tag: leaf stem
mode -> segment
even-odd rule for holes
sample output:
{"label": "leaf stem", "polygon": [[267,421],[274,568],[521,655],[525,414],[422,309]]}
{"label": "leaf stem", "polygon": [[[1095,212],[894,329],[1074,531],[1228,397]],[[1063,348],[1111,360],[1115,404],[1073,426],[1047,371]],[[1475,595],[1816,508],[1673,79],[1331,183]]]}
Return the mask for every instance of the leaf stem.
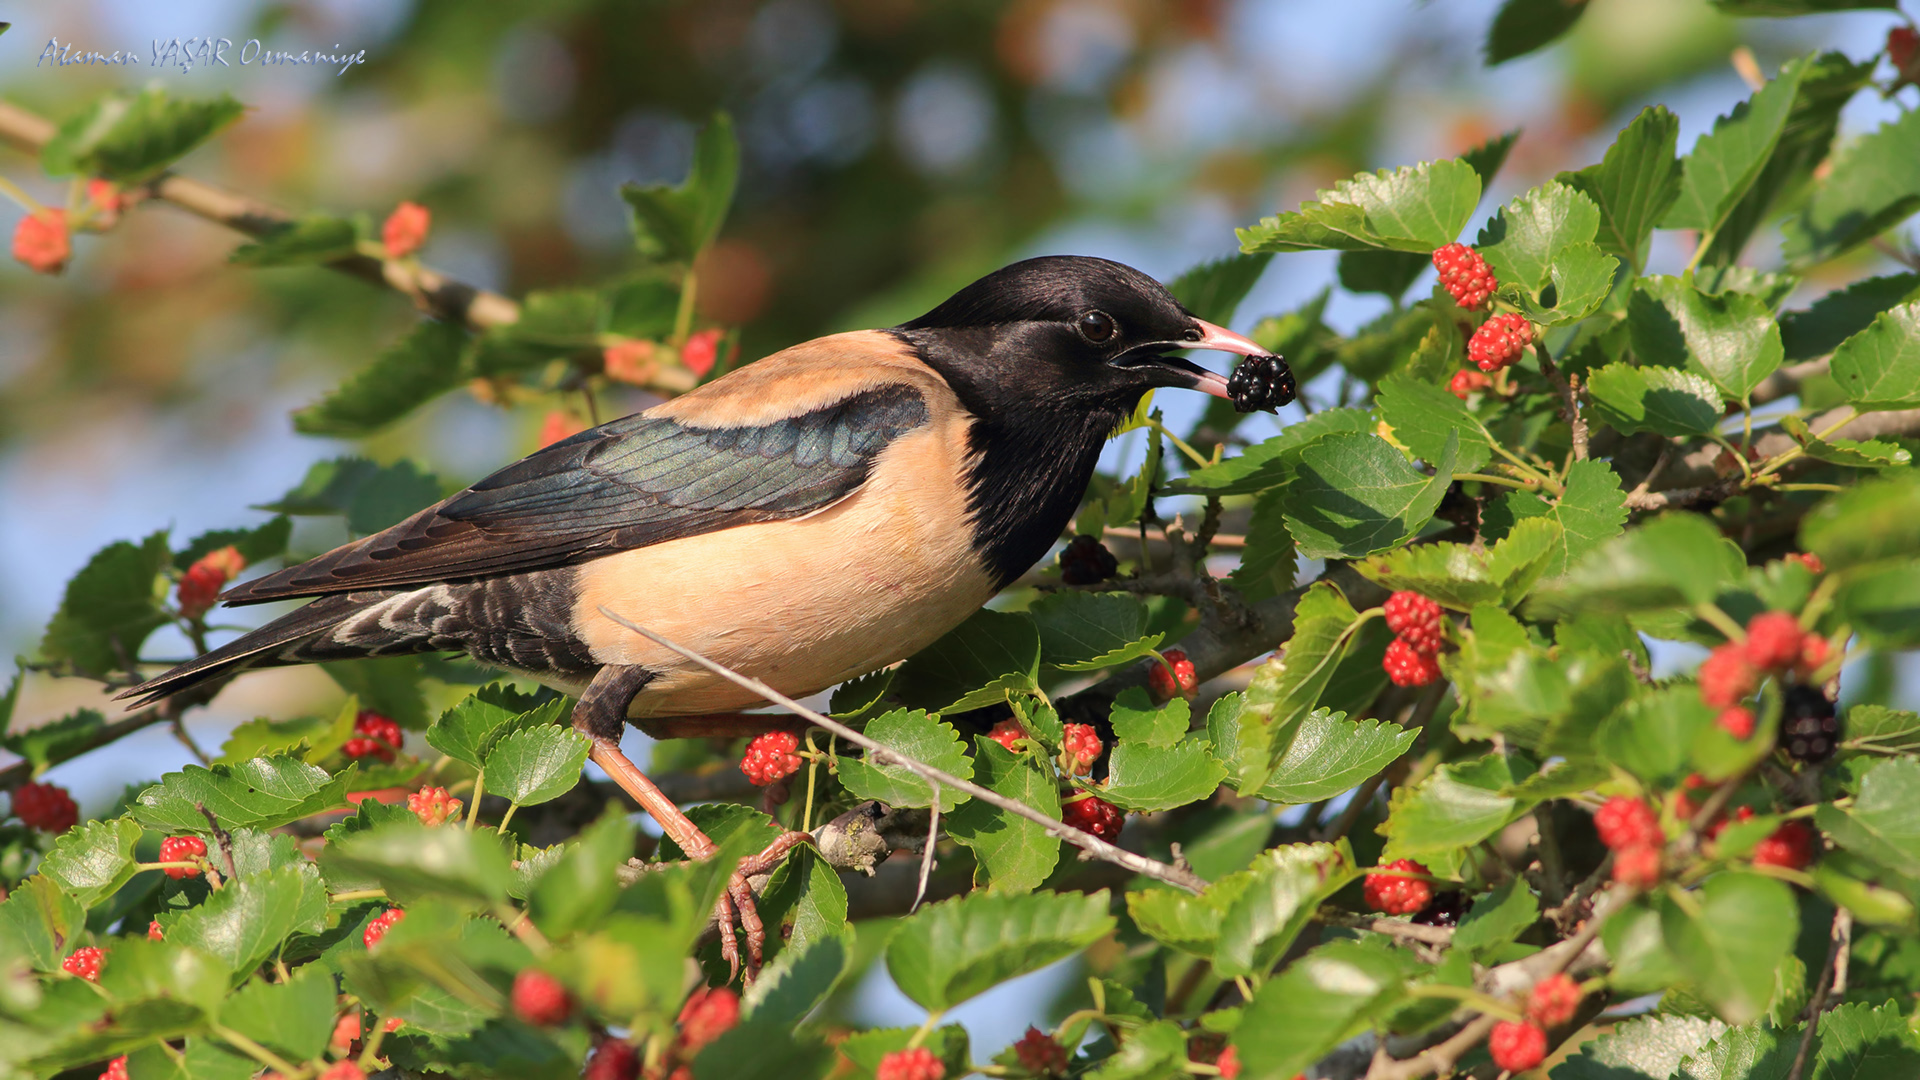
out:
{"label": "leaf stem", "polygon": [[1703,601],[1695,606],[1695,612],[1700,618],[1713,626],[1734,643],[1743,643],[1746,638],[1744,628],[1716,604],[1710,601]]}
{"label": "leaf stem", "polygon": [[683,281],[672,334],[672,344],[677,348],[683,346],[690,335],[698,287],[698,276],[690,263]]}
{"label": "leaf stem", "polygon": [[216,1023],[210,1029],[218,1038],[233,1045],[257,1060],[287,1076],[299,1074],[299,1069],[252,1039],[232,1029]]}
{"label": "leaf stem", "polygon": [[1457,472],[1452,474],[1455,481],[1474,481],[1499,485],[1524,490],[1531,490],[1539,486],[1535,483],[1525,482],[1484,473],[1464,472]]}
{"label": "leaf stem", "polygon": [[497,827],[497,831],[503,835],[506,833],[507,827],[510,820],[520,806],[517,802],[510,802],[509,806],[504,814]]}
{"label": "leaf stem", "polygon": [[475,773],[473,784],[473,790],[465,826],[469,832],[476,828],[481,798],[484,793],[484,767]]}
{"label": "leaf stem", "polygon": [[1198,466],[1203,468],[1213,464],[1211,460],[1203,456],[1199,452],[1170,430],[1155,416],[1148,419],[1147,426],[1169,439],[1178,449]]}
{"label": "leaf stem", "polygon": [[1446,984],[1423,984],[1406,987],[1408,994],[1413,997],[1438,998],[1457,1000],[1481,1012],[1505,1020],[1517,1022],[1524,1019],[1521,1013],[1508,1004],[1468,987],[1459,987]]}
{"label": "leaf stem", "polygon": [[387,895],[384,889],[371,889],[347,891],[329,895],[329,904],[348,903],[372,899],[386,899]]}

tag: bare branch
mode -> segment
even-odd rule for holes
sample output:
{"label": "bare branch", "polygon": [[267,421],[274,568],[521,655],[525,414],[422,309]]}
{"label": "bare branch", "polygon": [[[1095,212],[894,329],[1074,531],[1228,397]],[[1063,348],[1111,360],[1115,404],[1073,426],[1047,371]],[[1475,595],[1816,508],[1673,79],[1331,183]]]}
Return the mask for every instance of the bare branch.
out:
{"label": "bare branch", "polygon": [[632,622],[603,606],[598,609],[604,617],[697,663],[708,670],[783,707],[867,751],[875,763],[896,765],[930,782],[944,784],[1042,826],[1048,834],[1086,850],[1096,857],[1122,866],[1133,871],[1198,894],[1208,884],[1194,874],[1120,848],[1045,815],[1027,805],[927,765],[889,749],[833,719],[804,706],[762,682],[739,673]]}

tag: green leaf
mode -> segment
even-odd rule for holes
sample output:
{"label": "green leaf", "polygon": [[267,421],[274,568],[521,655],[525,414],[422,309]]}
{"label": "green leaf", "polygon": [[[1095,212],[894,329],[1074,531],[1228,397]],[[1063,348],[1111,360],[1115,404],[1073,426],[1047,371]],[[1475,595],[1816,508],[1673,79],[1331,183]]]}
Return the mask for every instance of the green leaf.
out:
{"label": "green leaf", "polygon": [[131,879],[135,872],[134,848],[143,832],[136,822],[124,817],[106,821],[88,821],[61,834],[39,867],[40,872],[57,883],[83,907],[91,908],[117,891]]}
{"label": "green leaf", "polygon": [[1744,558],[1724,545],[1718,529],[1706,517],[1670,512],[1585,554],[1562,578],[1545,583],[1534,595],[1528,609],[1541,617],[1563,617],[1592,612],[1633,612],[1692,605],[1713,600],[1722,590],[1736,586],[1744,579]]}
{"label": "green leaf", "polygon": [[1479,234],[1477,249],[1492,267],[1501,284],[1518,284],[1536,295],[1549,281],[1553,264],[1568,248],[1594,240],[1600,223],[1599,208],[1591,198],[1572,186],[1550,181],[1520,195],[1503,207]]}
{"label": "green leaf", "polygon": [[1686,1057],[1701,1051],[1728,1030],[1726,1025],[1713,1019],[1675,1015],[1656,1015],[1631,1019],[1615,1028],[1611,1033],[1581,1046],[1580,1052],[1553,1070],[1553,1080],[1635,1080],[1639,1077],[1670,1077]]}
{"label": "green leaf", "polygon": [[[812,1029],[792,1024],[748,1020],[737,1025],[700,1050],[692,1065],[694,1080],[784,1080],[789,1077],[826,1075],[835,1063],[832,1052]],[[965,1059],[965,1028],[949,1024],[928,1041],[938,1047],[948,1031],[957,1032],[961,1059]],[[570,1056],[562,1064],[571,1077],[573,1061]]]}
{"label": "green leaf", "polygon": [[157,83],[139,92],[108,94],[62,124],[41,152],[41,162],[51,176],[82,174],[132,186],[150,179],[243,115],[244,105],[225,94],[210,100],[184,100],[171,98]]}
{"label": "green leaf", "polygon": [[443,713],[427,730],[426,739],[429,745],[450,757],[478,768],[484,764],[488,755],[500,740],[515,732],[554,725],[567,715],[567,702],[563,699],[553,699],[536,706],[531,699],[501,684],[491,684],[464,699]]}
{"label": "green leaf", "polygon": [[1794,16],[1846,10],[1897,9],[1898,0],[1713,0],[1715,7],[1729,14],[1744,16]]}
{"label": "green leaf", "polygon": [[1818,1080],[1892,1080],[1920,1075],[1920,1046],[1904,1014],[1892,1003],[1875,1008],[1865,1002],[1848,1002],[1821,1016],[1818,1025],[1818,1050],[1809,1073]]}
{"label": "green leaf", "polygon": [[1892,709],[1875,704],[1856,704],[1848,711],[1846,719],[1844,748],[1890,754],[1920,752],[1920,713]]}
{"label": "green leaf", "polygon": [[1784,354],[1779,327],[1765,298],[1742,292],[1703,293],[1688,279],[1657,276],[1638,279],[1630,302],[1628,325],[1634,349],[1642,363],[1689,370],[1710,380],[1727,400],[1744,402],[1755,388],[1781,364]]}
{"label": "green leaf", "polygon": [[174,554],[174,567],[184,572],[200,558],[216,550],[230,546],[235,547],[249,566],[285,554],[291,531],[291,521],[283,516],[277,516],[264,524],[253,528],[221,529],[207,531],[197,536],[183,549]]}
{"label": "green leaf", "polygon": [[1719,229],[1759,176],[1778,144],[1807,68],[1806,64],[1788,64],[1753,97],[1716,121],[1713,131],[1700,137],[1683,163],[1683,175],[1679,196],[1659,225],[1663,227],[1696,229],[1709,234]]}
{"label": "green leaf", "polygon": [[405,905],[420,897],[437,896],[481,904],[497,904],[505,899],[512,874],[507,855],[497,834],[456,828],[412,828],[401,822],[350,835],[324,849],[321,864],[330,876],[337,870],[379,882],[395,902]]}
{"label": "green leaf", "polygon": [[1850,851],[1910,877],[1920,876],[1920,761],[1901,757],[1871,768],[1861,780],[1859,793],[1851,806],[1843,810],[1829,803],[1820,805],[1815,821],[1836,843]]}
{"label": "green leaf", "polygon": [[1797,1052],[1798,1040],[1793,1037],[1793,1028],[1782,1033],[1764,1026],[1753,1025],[1729,1029],[1705,1047],[1688,1056],[1681,1065],[1677,1080],[1786,1080]]}
{"label": "green leaf", "polygon": [[1261,986],[1247,1006],[1231,1039],[1243,1067],[1251,1077],[1287,1077],[1304,1071],[1337,1045],[1400,1001],[1410,958],[1353,941],[1338,941],[1317,947]]}
{"label": "green leaf", "polygon": [[1303,203],[1301,210],[1265,218],[1256,226],[1236,230],[1243,252],[1320,250],[1359,250],[1376,248],[1425,254],[1454,240],[1466,226],[1481,196],[1481,179],[1472,166],[1455,158],[1374,173],[1363,172],[1320,193],[1318,202]]}
{"label": "green leaf", "polygon": [[899,668],[893,684],[896,695],[908,705],[942,713],[962,711],[1005,701],[1009,692],[1030,692],[1037,689],[1041,642],[1034,620],[1027,614],[983,609],[915,655]]}
{"label": "green leaf", "polygon": [[1813,190],[1802,213],[1786,222],[1783,254],[1797,266],[1822,263],[1880,234],[1920,208],[1920,157],[1916,157],[1916,146],[1920,146],[1920,118],[1906,110],[1899,117],[1841,150],[1833,160],[1833,167]]}
{"label": "green leaf", "polygon": [[[959,735],[950,725],[921,711],[894,710],[869,722],[864,733],[884,747],[962,779],[972,779],[972,760],[966,755]],[[871,763],[861,758],[837,757],[838,776],[855,799],[872,799],[894,807],[927,807],[933,803],[929,782],[899,765]],[[943,785],[938,791],[942,813],[949,813],[969,796]]]}
{"label": "green leaf", "polygon": [[263,233],[253,242],[242,244],[231,252],[228,260],[233,264],[264,268],[323,263],[355,256],[358,236],[354,221],[320,214],[308,214],[296,220],[282,224]]}
{"label": "green leaf", "polygon": [[1129,687],[1116,696],[1109,718],[1116,736],[1121,742],[1137,742],[1160,748],[1172,747],[1180,742],[1187,734],[1191,725],[1191,705],[1183,698],[1177,697],[1157,706],[1151,702],[1144,687]]}
{"label": "green leaf", "polygon": [[[37,774],[54,764],[67,760],[90,749],[105,726],[105,717],[94,709],[80,709],[57,720],[17,731],[9,730],[0,739],[0,745],[28,760]],[[17,697],[21,683],[17,675],[6,701],[7,708],[0,709],[0,716],[11,711],[11,699]]]}
{"label": "green leaf", "polygon": [[848,967],[854,945],[852,933],[840,931],[800,944],[790,944],[766,967],[743,995],[741,1004],[744,1017],[749,1021],[790,1026],[798,1025],[838,986]]}
{"label": "green leaf", "polygon": [[1520,296],[1520,305],[1531,321],[1550,326],[1570,324],[1586,318],[1596,312],[1612,291],[1614,279],[1619,264],[1613,256],[1604,253],[1595,243],[1585,242],[1569,245],[1554,258],[1550,275],[1556,303],[1549,308],[1529,294]]}
{"label": "green leaf", "polygon": [[1524,883],[1517,880],[1510,880],[1498,888],[1476,899],[1468,913],[1462,917],[1455,931],[1452,947],[1478,953],[1484,953],[1501,947],[1515,940],[1539,919],[1538,901]]}
{"label": "green leaf", "polygon": [[1129,915],[1142,932],[1168,946],[1211,961],[1217,948],[1221,929],[1228,911],[1254,880],[1255,872],[1248,871],[1231,874],[1212,884],[1200,895],[1157,885],[1129,892],[1126,897]]}
{"label": "green leaf", "polygon": [[1229,323],[1241,303],[1263,274],[1271,257],[1267,254],[1236,254],[1194,266],[1169,283],[1167,288],[1186,309],[1198,318],[1221,325]]}
{"label": "green leaf", "polygon": [[1405,729],[1396,724],[1375,719],[1356,722],[1318,708],[1300,724],[1287,751],[1256,795],[1279,805],[1307,805],[1350,790],[1397,759],[1418,736],[1418,731]]}
{"label": "green leaf", "polygon": [[465,383],[461,357],[468,336],[462,327],[453,323],[428,320],[420,323],[405,337],[384,351],[372,364],[353,375],[322,400],[293,414],[294,429],[308,435],[358,436],[372,433],[394,422],[432,398]]}
{"label": "green leaf", "polygon": [[716,238],[733,199],[740,167],[740,152],[729,115],[718,112],[699,136],[688,178],[679,186],[624,184],[620,193],[630,208],[637,247],[644,256],[664,261],[689,262]]}
{"label": "green leaf", "polygon": [[[1040,887],[1058,863],[1061,842],[1038,824],[974,798],[955,810],[945,823],[948,835],[974,852],[981,882],[1001,891],[1028,892]],[[972,779],[987,789],[1026,804],[1051,818],[1060,817],[1060,795],[1052,772],[1034,753],[1014,754],[986,736],[976,736],[974,760],[979,774]]]}
{"label": "green leaf", "polygon": [[1260,496],[1253,506],[1247,527],[1246,542],[1241,552],[1240,562],[1228,576],[1249,602],[1259,602],[1291,587],[1298,575],[1297,547],[1286,528],[1284,500],[1280,491],[1270,491]]}
{"label": "green leaf", "polygon": [[1133,812],[1153,812],[1185,805],[1213,795],[1228,772],[1211,754],[1208,739],[1195,735],[1172,747],[1159,747],[1124,741],[1114,748],[1109,757],[1107,784],[1098,793],[1107,801]]}
{"label": "green leaf", "polygon": [[1807,456],[1813,459],[1852,468],[1881,468],[1909,465],[1912,460],[1911,453],[1897,444],[1880,440],[1822,439],[1812,433],[1804,420],[1793,414],[1780,417],[1781,427],[1801,444]]}
{"label": "green leaf", "polygon": [[1802,522],[1799,537],[1801,549],[1817,554],[1831,571],[1846,570],[1876,562],[1920,556],[1920,476],[1903,472],[1860,484],[1818,505]]}
{"label": "green leaf", "polygon": [[429,720],[421,686],[421,657],[414,655],[398,655],[325,662],[319,665],[341,688],[357,698],[360,704],[393,720],[402,727],[411,730],[427,728]]}
{"label": "green leaf", "polygon": [[1339,408],[1320,411],[1297,423],[1288,425],[1281,433],[1217,464],[1195,471],[1169,485],[1169,492],[1175,494],[1205,494],[1222,496],[1257,493],[1286,482],[1301,450],[1324,437],[1339,433],[1367,433],[1373,430],[1374,422],[1367,409]]}
{"label": "green leaf", "polygon": [[1243,696],[1223,698],[1208,715],[1207,731],[1216,756],[1227,768],[1231,783],[1243,794],[1258,791],[1287,753],[1301,723],[1309,716],[1337,667],[1359,617],[1338,588],[1326,581],[1311,586],[1295,608],[1293,635],[1286,648],[1257,668]]}
{"label": "green leaf", "polygon": [[848,928],[848,894],[836,871],[810,848],[805,848],[776,867],[761,898],[762,915],[780,925],[785,949],[801,949],[811,943],[842,934]]}
{"label": "green leaf", "polygon": [[1698,891],[1682,899],[1671,895],[1661,897],[1660,907],[1663,936],[1688,977],[1691,991],[1711,1003],[1721,1017],[1733,1025],[1748,1023],[1763,1015],[1775,989],[1775,970],[1791,949],[1792,939],[1779,933],[1779,927],[1797,925],[1797,907],[1790,889],[1782,882],[1755,874],[1729,872],[1709,878]]}
{"label": "green leaf", "polygon": [[634,853],[634,826],[617,805],[610,805],[600,818],[586,828],[540,876],[527,897],[527,907],[538,927],[550,936],[559,936],[596,926],[613,907],[618,893],[616,873]]}
{"label": "green leaf", "polygon": [[1871,325],[1843,342],[1833,353],[1830,372],[1851,405],[1861,411],[1904,409],[1920,406],[1920,302],[1902,304],[1876,316]]}
{"label": "green leaf", "polygon": [[391,466],[379,466],[365,459],[349,457],[316,463],[309,470],[302,482],[275,502],[253,508],[298,516],[344,514],[353,533],[367,535],[384,529],[441,498],[440,481],[405,459]]}
{"label": "green leaf", "polygon": [[1538,580],[1561,543],[1557,527],[1550,519],[1530,519],[1520,522],[1492,547],[1477,550],[1466,544],[1439,542],[1404,548],[1377,555],[1355,565],[1357,572],[1388,589],[1417,591],[1447,607],[1464,611],[1485,603],[1508,606],[1518,602]]}
{"label": "green leaf", "polygon": [[1864,279],[1828,293],[1805,310],[1784,312],[1780,317],[1785,360],[1791,363],[1812,359],[1833,352],[1842,342],[1867,328],[1879,314],[1905,302],[1920,299],[1920,273],[1902,273]]}
{"label": "green leaf", "polygon": [[532,805],[552,800],[572,789],[578,782],[591,745],[590,741],[583,733],[558,725],[526,728],[512,732],[496,742],[488,752],[485,763],[486,791],[506,798],[516,805]]}
{"label": "green leaf", "polygon": [[1654,228],[1679,196],[1683,169],[1675,156],[1679,121],[1664,105],[1644,108],[1609,147],[1601,163],[1570,173],[1559,174],[1558,180],[1587,194],[1600,208],[1601,220],[1595,239],[1600,249],[1627,262],[1637,274],[1644,266],[1642,250]]}
{"label": "green leaf", "polygon": [[1637,367],[1623,363],[1612,363],[1590,373],[1586,387],[1594,412],[1602,421],[1624,433],[1648,432],[1666,436],[1704,435],[1715,430],[1723,414],[1722,398],[1714,384],[1699,374],[1659,366]]}
{"label": "green leaf", "polygon": [[1376,401],[1382,417],[1393,429],[1395,437],[1423,460],[1434,461],[1443,456],[1450,435],[1460,439],[1453,472],[1476,472],[1492,458],[1493,437],[1461,399],[1439,386],[1397,373],[1389,376],[1380,383]]}
{"label": "green leaf", "polygon": [[[855,1066],[857,1077],[868,1078],[876,1076],[880,1062],[888,1054],[904,1050],[917,1034],[915,1029],[902,1027],[870,1029],[852,1034],[837,1046],[840,1056]],[[922,1043],[941,1063],[947,1076],[960,1076],[971,1062],[967,1029],[958,1024],[947,1024],[932,1030]],[[730,1075],[713,1074],[698,1080],[730,1080]],[[794,1075],[783,1071],[782,1077]],[[834,1075],[841,1075],[840,1070],[835,1070]]]}
{"label": "green leaf", "polygon": [[49,625],[39,650],[46,659],[71,665],[75,670],[97,676],[127,670],[138,657],[145,637],[170,619],[160,605],[167,588],[161,575],[172,559],[165,530],[154,533],[137,545],[121,540],[97,552],[68,583],[62,603]]}
{"label": "green leaf", "polygon": [[1165,634],[1146,634],[1148,610],[1139,600],[1125,593],[1091,593],[1064,591],[1043,596],[1028,609],[1039,634],[1042,658],[1048,665],[1067,670],[1096,670],[1129,662],[1151,653]]}
{"label": "green leaf", "polygon": [[1440,765],[1429,777],[1414,786],[1396,788],[1391,797],[1389,816],[1381,831],[1388,837],[1385,858],[1397,858],[1451,850],[1475,844],[1497,832],[1528,809],[1505,791],[1516,780],[1506,756],[1494,752],[1477,759]]}
{"label": "green leaf", "polygon": [[1506,0],[1494,20],[1485,43],[1485,63],[1494,66],[1545,47],[1567,32],[1586,10],[1586,0]]}
{"label": "green leaf", "polygon": [[1387,442],[1375,435],[1340,433],[1327,436],[1302,450],[1295,476],[1286,488],[1286,522],[1303,555],[1314,558],[1360,558],[1401,544],[1418,532],[1431,518],[1452,479],[1457,451],[1457,437],[1450,437],[1435,465],[1436,474],[1430,478],[1418,470]]}
{"label": "green leaf", "polygon": [[164,832],[197,832],[207,829],[207,819],[197,806],[202,805],[227,829],[243,827],[270,829],[345,805],[345,792],[354,775],[351,769],[332,777],[324,770],[293,757],[259,757],[235,765],[187,766],[180,772],[164,774],[159,782],[143,790],[130,810],[133,817],[146,826]]}
{"label": "green leaf", "polygon": [[1109,894],[1104,890],[1086,894],[1044,892],[1021,896],[992,892],[977,892],[924,907],[901,922],[887,949],[887,969],[903,993],[927,1010],[946,1010],[1006,981],[1073,954],[1111,933],[1117,922],[1108,912]]}
{"label": "green leaf", "polygon": [[1920,575],[1910,563],[1883,566],[1849,575],[1836,598],[1836,609],[1857,630],[1862,641],[1881,649],[1902,649],[1920,646]]}
{"label": "green leaf", "polygon": [[87,912],[57,881],[41,873],[26,878],[0,905],[0,927],[6,931],[4,940],[21,948],[38,971],[51,972],[59,970],[61,961],[70,951],[66,944],[85,931]]}
{"label": "green leaf", "polygon": [[1651,784],[1680,779],[1690,768],[1689,750],[1697,733],[1711,724],[1717,713],[1701,702],[1697,688],[1690,684],[1659,688],[1628,702],[1603,724],[1598,735],[1598,748],[1607,760]]}
{"label": "green leaf", "polygon": [[1412,284],[1431,263],[1430,258],[1409,252],[1367,249],[1343,251],[1338,259],[1337,276],[1342,288],[1355,293],[1375,292],[1397,302]]}
{"label": "green leaf", "polygon": [[335,991],[332,974],[319,964],[302,966],[291,979],[274,984],[253,979],[219,1007],[221,1024],[292,1060],[316,1059],[327,1047],[334,1027]]}
{"label": "green leaf", "polygon": [[162,921],[167,942],[193,946],[219,959],[231,972],[243,977],[275,952],[295,930],[319,933],[326,908],[324,886],[311,866],[287,867],[230,880],[203,903]]}
{"label": "green leaf", "polygon": [[1270,849],[1255,860],[1246,886],[1227,905],[1213,959],[1214,971],[1226,978],[1269,970],[1284,954],[1323,902],[1360,875],[1350,846],[1344,838],[1338,843],[1293,844]]}

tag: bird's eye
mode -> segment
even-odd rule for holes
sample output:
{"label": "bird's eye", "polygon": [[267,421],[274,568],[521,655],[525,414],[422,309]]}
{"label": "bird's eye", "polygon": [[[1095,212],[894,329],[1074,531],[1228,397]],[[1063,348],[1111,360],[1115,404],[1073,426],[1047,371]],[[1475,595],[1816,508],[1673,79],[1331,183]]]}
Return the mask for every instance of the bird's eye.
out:
{"label": "bird's eye", "polygon": [[1118,332],[1118,326],[1114,319],[1106,313],[1096,310],[1091,310],[1082,314],[1077,321],[1078,332],[1088,342],[1098,345],[1104,344],[1112,340]]}

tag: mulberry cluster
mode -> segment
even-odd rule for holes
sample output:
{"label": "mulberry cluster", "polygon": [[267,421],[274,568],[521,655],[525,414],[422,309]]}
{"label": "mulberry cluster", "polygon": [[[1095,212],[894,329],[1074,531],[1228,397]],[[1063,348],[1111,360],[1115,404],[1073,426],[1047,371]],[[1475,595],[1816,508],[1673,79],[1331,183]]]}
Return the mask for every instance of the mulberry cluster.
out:
{"label": "mulberry cluster", "polygon": [[1440,673],[1436,658],[1443,641],[1445,616],[1438,603],[1417,592],[1402,590],[1390,596],[1383,609],[1388,627],[1397,635],[1386,651],[1382,666],[1393,683],[1402,686],[1424,686],[1438,678]]}
{"label": "mulberry cluster", "polygon": [[1439,273],[1440,284],[1455,300],[1459,307],[1471,310],[1484,306],[1498,286],[1497,279],[1483,257],[1474,249],[1464,244],[1451,243],[1432,252],[1432,261]]}
{"label": "mulberry cluster", "polygon": [[790,731],[770,731],[756,737],[749,745],[740,763],[740,769],[755,786],[765,787],[798,771],[803,762],[797,751],[799,743],[797,735]]}
{"label": "mulberry cluster", "polygon": [[1363,897],[1368,907],[1393,915],[1414,915],[1426,908],[1433,896],[1431,883],[1421,877],[1402,876],[1406,874],[1428,875],[1431,871],[1424,865],[1411,859],[1400,859],[1389,863],[1379,869],[1390,872],[1367,874],[1363,884]]}

